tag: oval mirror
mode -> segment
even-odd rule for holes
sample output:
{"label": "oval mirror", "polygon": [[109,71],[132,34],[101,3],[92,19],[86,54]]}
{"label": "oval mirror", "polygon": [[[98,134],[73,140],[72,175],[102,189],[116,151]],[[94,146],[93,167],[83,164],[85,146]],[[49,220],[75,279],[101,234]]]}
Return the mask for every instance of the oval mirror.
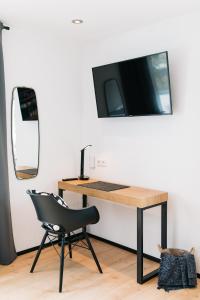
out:
{"label": "oval mirror", "polygon": [[34,89],[25,87],[14,87],[12,95],[12,117],[11,115],[12,124],[11,128],[12,132],[12,143],[13,157],[15,172],[17,179],[28,179],[36,177],[38,173],[39,161],[39,122],[36,95]]}

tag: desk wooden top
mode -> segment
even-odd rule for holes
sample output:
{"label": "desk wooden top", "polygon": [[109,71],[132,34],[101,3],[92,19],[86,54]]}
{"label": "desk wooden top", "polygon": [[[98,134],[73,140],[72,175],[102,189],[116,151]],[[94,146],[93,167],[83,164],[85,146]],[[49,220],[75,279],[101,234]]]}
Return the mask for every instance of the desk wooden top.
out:
{"label": "desk wooden top", "polygon": [[122,204],[142,208],[168,201],[168,193],[166,192],[139,187],[132,186],[130,187],[109,192],[90,188],[81,186],[78,184],[91,183],[99,180],[91,179],[86,181],[81,180],[65,181],[58,181],[58,187],[59,189],[71,191],[106,200]]}

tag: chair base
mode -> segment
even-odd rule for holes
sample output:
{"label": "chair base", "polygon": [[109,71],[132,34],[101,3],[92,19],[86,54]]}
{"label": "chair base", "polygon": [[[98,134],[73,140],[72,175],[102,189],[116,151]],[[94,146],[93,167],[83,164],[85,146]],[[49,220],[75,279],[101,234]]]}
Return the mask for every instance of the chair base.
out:
{"label": "chair base", "polygon": [[[59,290],[60,294],[62,292],[63,278],[64,266],[65,252],[65,248],[66,244],[68,244],[69,252],[69,257],[72,258],[72,248],[75,246],[80,246],[81,247],[90,250],[97,267],[100,273],[104,273],[103,272],[100,265],[96,255],[89,238],[88,235],[84,229],[78,236],[74,237],[69,233],[67,234],[67,238],[64,233],[62,234],[58,233],[59,243],[60,247],[61,245],[61,250],[59,255],[60,257],[60,265],[59,286]],[[49,232],[50,231],[46,230],[38,250],[37,252],[31,268],[30,273],[33,273],[44,245],[47,238],[48,237],[51,243],[51,239],[49,237]],[[77,245],[77,242],[77,241],[85,239],[87,243],[87,247],[82,247],[84,246]],[[72,243],[76,243],[75,245]]]}

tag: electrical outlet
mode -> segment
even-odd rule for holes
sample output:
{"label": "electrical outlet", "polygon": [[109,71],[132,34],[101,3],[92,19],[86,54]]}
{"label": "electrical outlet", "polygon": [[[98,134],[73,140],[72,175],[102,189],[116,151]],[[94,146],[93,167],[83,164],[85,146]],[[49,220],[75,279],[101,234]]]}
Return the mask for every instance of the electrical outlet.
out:
{"label": "electrical outlet", "polygon": [[104,159],[97,159],[97,167],[107,167],[107,161]]}

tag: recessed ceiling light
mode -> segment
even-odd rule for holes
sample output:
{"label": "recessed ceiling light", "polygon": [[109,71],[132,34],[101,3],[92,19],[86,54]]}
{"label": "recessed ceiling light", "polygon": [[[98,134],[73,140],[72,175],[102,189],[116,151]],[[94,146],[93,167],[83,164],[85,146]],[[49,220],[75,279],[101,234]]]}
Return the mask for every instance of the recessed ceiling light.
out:
{"label": "recessed ceiling light", "polygon": [[74,24],[79,24],[83,23],[83,20],[79,19],[73,19],[72,22]]}

